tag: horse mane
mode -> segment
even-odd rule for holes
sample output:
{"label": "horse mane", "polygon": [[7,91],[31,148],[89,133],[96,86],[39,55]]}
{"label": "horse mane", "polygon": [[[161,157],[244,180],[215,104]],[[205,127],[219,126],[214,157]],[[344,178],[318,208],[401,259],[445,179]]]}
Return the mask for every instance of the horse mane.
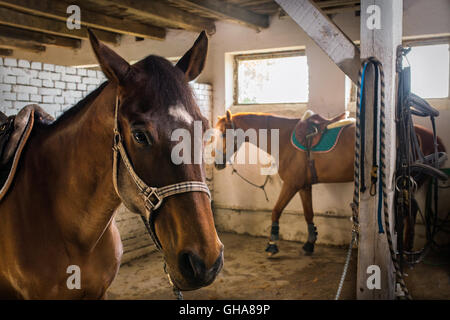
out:
{"label": "horse mane", "polygon": [[[160,100],[155,103],[160,107],[165,107],[169,104],[175,104],[180,100],[191,114],[195,115],[198,119],[206,120],[202,115],[199,109],[194,107],[196,104],[192,91],[188,85],[186,86],[182,71],[175,67],[165,58],[154,55],[150,55],[133,65],[150,75],[150,80],[144,84],[144,92],[153,92],[153,99]],[[56,126],[71,119],[85,108],[89,106],[101,93],[110,81],[105,81],[96,89],[91,92],[85,97],[73,106],[60,115],[50,126]]]}

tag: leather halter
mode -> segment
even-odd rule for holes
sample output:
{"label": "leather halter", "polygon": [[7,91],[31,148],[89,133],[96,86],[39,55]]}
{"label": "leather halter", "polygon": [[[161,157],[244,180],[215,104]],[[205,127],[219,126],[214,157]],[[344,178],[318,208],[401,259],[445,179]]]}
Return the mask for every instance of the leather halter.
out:
{"label": "leather halter", "polygon": [[147,230],[156,246],[159,251],[163,249],[155,231],[155,221],[156,215],[155,211],[162,205],[164,198],[178,194],[190,192],[205,192],[211,200],[211,195],[208,186],[203,181],[189,181],[173,184],[158,188],[158,187],[149,187],[136,173],[124,147],[121,133],[119,127],[118,119],[119,99],[116,95],[115,113],[114,116],[114,134],[113,157],[113,184],[118,196],[120,197],[119,189],[117,180],[118,174],[118,160],[119,154],[129,174],[135,183],[143,199],[147,215],[140,213]]}

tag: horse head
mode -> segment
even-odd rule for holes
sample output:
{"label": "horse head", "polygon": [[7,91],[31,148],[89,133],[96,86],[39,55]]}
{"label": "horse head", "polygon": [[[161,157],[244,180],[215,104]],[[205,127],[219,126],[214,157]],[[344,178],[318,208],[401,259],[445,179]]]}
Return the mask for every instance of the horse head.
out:
{"label": "horse head", "polygon": [[[130,174],[130,170],[121,152],[116,166],[117,174],[115,180],[116,190],[123,203],[131,211],[148,217],[148,208],[136,183],[136,176],[148,186],[159,188],[188,181],[204,183],[205,177],[203,162],[175,164],[171,158],[173,146],[177,143],[170,138],[174,130],[181,128],[194,135],[194,121],[201,121],[203,130],[208,129],[208,121],[201,115],[188,82],[197,77],[203,69],[207,53],[208,39],[203,31],[192,47],[175,66],[170,62],[162,57],[151,55],[132,65],[102,43],[90,31],[90,42],[102,70],[111,83],[116,86],[116,125],[115,134],[120,131],[120,140],[135,174]],[[192,290],[211,284],[223,265],[223,247],[215,229],[210,200],[207,192],[185,192],[166,197],[157,210],[157,214],[153,225],[154,232],[162,249],[171,279],[180,290]]]}
{"label": "horse head", "polygon": [[[228,109],[225,116],[219,116],[215,128],[216,133],[215,138],[216,147],[213,151],[213,155],[215,158],[215,169],[221,170],[225,168],[227,163],[229,162],[233,154],[237,151],[239,147],[236,142],[236,139],[230,140],[227,145],[227,135],[232,138],[234,138],[235,130],[235,124],[233,120],[233,115]],[[232,133],[231,137],[226,131],[230,132],[230,129]],[[232,151],[230,148],[230,144],[232,141]]]}

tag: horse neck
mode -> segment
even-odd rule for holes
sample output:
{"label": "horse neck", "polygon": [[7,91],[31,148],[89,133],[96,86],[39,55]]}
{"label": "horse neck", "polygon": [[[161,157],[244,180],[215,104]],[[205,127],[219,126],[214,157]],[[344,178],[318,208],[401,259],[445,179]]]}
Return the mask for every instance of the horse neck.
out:
{"label": "horse neck", "polygon": [[[272,150],[272,140],[271,138],[272,130],[279,130],[279,150],[281,153],[285,144],[281,143],[283,141],[290,141],[288,139],[295,125],[299,121],[296,119],[281,117],[269,114],[250,113],[248,114],[238,114],[232,117],[236,128],[237,129],[241,128],[244,132],[249,129],[253,129],[257,131],[257,137],[255,145],[256,146],[270,154]],[[266,147],[261,142],[259,131],[261,129],[267,129]]]}
{"label": "horse neck", "polygon": [[56,201],[53,214],[61,230],[63,235],[67,235],[69,241],[84,250],[90,251],[94,248],[113,218],[115,210],[120,204],[120,200],[114,189],[112,181],[112,142],[114,118],[113,119],[116,89],[114,85],[109,84],[102,91],[91,103],[67,118],[57,122],[49,128],[49,132],[40,146],[40,151],[46,158],[48,174],[54,180],[48,183],[53,193],[52,198]]}

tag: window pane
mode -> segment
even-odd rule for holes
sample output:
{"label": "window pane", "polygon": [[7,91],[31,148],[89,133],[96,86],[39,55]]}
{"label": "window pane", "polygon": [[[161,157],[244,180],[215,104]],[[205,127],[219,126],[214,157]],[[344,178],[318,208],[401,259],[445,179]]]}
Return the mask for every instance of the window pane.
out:
{"label": "window pane", "polygon": [[406,56],[411,66],[411,91],[423,98],[445,98],[449,96],[449,44],[441,44],[439,45],[417,46],[412,48],[411,52]]}
{"label": "window pane", "polygon": [[283,57],[262,59],[246,60],[238,60],[238,104],[244,104],[279,103],[296,103],[308,101],[308,69],[306,56],[294,56],[290,57]]}

